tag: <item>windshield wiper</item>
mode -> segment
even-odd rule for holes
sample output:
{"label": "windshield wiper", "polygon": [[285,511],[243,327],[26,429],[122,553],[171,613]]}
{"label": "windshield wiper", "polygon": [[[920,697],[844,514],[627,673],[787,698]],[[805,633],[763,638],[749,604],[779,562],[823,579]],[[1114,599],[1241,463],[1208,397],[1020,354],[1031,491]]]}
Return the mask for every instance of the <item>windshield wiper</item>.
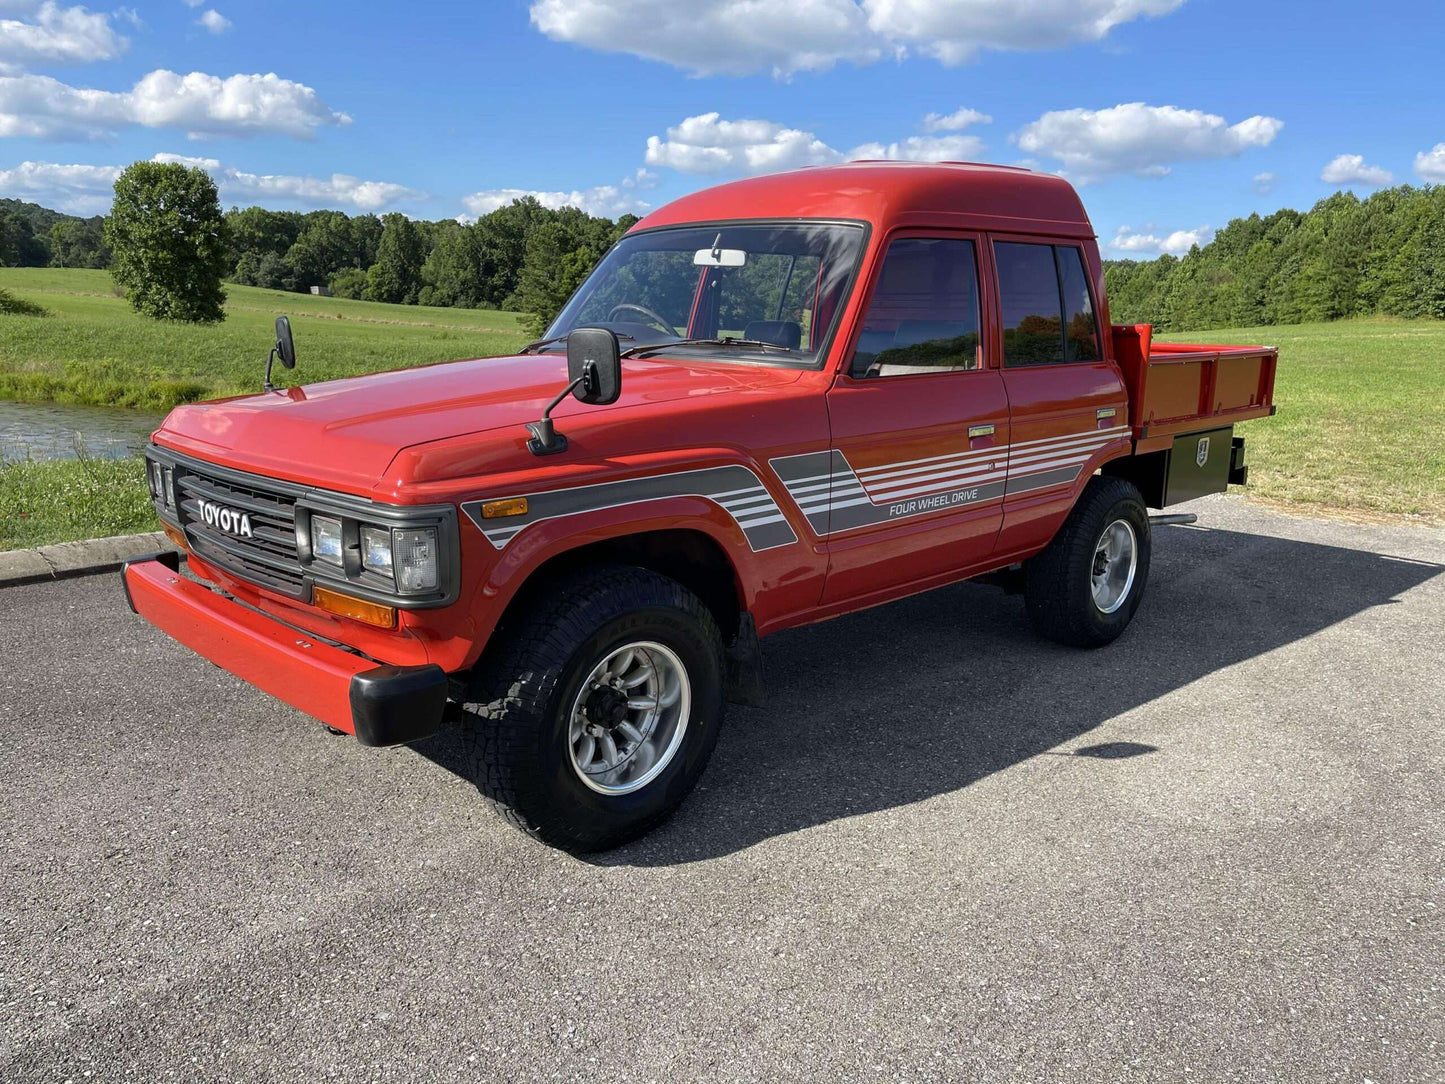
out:
{"label": "windshield wiper", "polygon": [[[527,354],[553,344],[565,341],[568,335],[563,335],[538,340],[527,344],[517,351],[518,355]],[[619,333],[616,337],[620,340],[635,341],[635,336]]]}
{"label": "windshield wiper", "polygon": [[711,346],[725,346],[788,353],[794,352],[793,348],[767,341],[729,336],[720,337],[687,338],[665,343],[634,346],[621,352],[621,357],[641,357],[647,354],[682,346],[706,345]]}

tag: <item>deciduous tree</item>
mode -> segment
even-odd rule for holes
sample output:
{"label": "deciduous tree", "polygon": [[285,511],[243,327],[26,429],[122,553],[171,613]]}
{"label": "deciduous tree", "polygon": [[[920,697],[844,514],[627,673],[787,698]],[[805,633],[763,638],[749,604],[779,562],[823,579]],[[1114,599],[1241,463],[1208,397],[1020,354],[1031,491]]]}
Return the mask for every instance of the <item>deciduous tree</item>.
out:
{"label": "deciduous tree", "polygon": [[421,270],[426,256],[421,235],[415,223],[401,213],[392,213],[383,218],[383,230],[378,247],[376,263],[369,269],[364,297],[368,300],[393,303],[416,304],[422,285]]}
{"label": "deciduous tree", "polygon": [[198,322],[217,322],[224,319],[222,278],[229,268],[229,234],[221,211],[215,184],[207,172],[175,163],[144,161],[129,166],[115,182],[113,207],[103,235],[113,254],[112,275],[135,310],[153,318]]}

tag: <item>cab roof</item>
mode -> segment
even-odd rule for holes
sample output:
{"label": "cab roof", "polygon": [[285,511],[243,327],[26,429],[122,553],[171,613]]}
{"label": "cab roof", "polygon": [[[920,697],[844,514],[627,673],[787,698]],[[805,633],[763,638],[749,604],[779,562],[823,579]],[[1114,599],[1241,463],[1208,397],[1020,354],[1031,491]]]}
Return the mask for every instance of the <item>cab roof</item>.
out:
{"label": "cab roof", "polygon": [[843,165],[803,169],[723,184],[680,198],[647,215],[634,230],[696,222],[807,218],[864,221],[884,230],[902,226],[945,225],[970,229],[1012,230],[1091,238],[1095,235],[1082,204],[1071,185],[1058,176],[1015,167],[958,162],[930,163],[859,161]]}

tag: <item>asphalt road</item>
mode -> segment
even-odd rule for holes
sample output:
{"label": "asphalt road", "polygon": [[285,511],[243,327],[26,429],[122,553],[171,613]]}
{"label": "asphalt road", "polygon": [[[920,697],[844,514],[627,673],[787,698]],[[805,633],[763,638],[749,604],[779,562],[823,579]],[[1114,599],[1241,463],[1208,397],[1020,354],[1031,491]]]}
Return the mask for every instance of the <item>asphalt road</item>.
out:
{"label": "asphalt road", "polygon": [[531,1080],[1424,1081],[1445,1076],[1445,533],[1290,519],[1217,498],[1199,505],[1207,530],[1159,529],[1147,599],[1129,634],[1108,650],[1079,654],[1032,638],[1018,600],[969,584],[768,640],[770,708],[733,711],[704,785],[672,823],[642,842],[589,863],[547,850],[507,828],[451,768],[452,746],[368,751],[241,684],[128,614],[113,576],[0,590],[0,1081],[373,1081]]}

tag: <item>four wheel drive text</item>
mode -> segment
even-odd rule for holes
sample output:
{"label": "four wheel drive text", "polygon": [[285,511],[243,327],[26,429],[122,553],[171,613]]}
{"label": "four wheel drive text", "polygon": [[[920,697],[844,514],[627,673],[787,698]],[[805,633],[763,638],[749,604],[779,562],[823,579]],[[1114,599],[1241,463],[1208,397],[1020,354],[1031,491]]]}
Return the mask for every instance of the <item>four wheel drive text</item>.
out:
{"label": "four wheel drive text", "polygon": [[[170,558],[134,561],[121,572],[129,605],[156,626],[249,682],[369,746],[405,743],[457,725],[479,787],[519,828],[574,851],[612,847],[654,827],[682,801],[706,767],[728,699],[758,702],[763,637],[969,577],[1005,578],[1021,589],[1032,626],[1061,643],[1097,648],[1120,636],[1141,603],[1150,567],[1150,508],[1163,508],[1247,480],[1244,446],[1233,425],[1272,413],[1276,354],[1271,348],[1153,344],[1149,326],[1111,326],[1095,234],[1073,189],[1060,178],[1007,167],[864,162],[737,182],[685,197],[647,216],[608,253],[539,341],[515,357],[462,361],[177,407],[154,434],[147,471],[158,517],[189,556],[189,577]],[[277,354],[288,369],[297,361],[288,322],[279,318]]]}

